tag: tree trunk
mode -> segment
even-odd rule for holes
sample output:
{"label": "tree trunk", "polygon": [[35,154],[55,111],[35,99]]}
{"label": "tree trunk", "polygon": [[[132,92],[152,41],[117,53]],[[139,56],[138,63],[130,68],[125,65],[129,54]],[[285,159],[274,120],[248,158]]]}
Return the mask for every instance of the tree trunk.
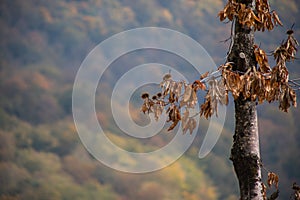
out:
{"label": "tree trunk", "polygon": [[[257,119],[256,103],[251,101],[250,99],[245,99],[241,96],[235,100],[235,117],[236,121],[235,128],[235,132],[233,138],[233,146],[231,152],[231,159],[233,163],[235,172],[239,181],[240,195],[240,200],[248,200],[252,199],[259,200],[263,200],[262,188],[260,158],[259,141]],[[233,69],[243,73],[249,68],[257,65],[253,49],[254,41],[254,32],[250,28],[244,27],[236,21],[235,23],[234,30],[233,45],[228,56],[228,62],[233,62]],[[240,3],[243,3],[250,7],[252,6],[252,0],[240,0]]]}
{"label": "tree trunk", "polygon": [[241,200],[250,200],[254,199],[259,200],[263,199],[262,194],[261,170],[260,163],[259,140],[257,125],[257,118],[256,107],[255,103],[247,100],[243,100],[240,98],[235,101],[235,112],[236,124],[234,138],[234,143],[231,152],[231,159],[233,162],[234,167],[239,183]]}

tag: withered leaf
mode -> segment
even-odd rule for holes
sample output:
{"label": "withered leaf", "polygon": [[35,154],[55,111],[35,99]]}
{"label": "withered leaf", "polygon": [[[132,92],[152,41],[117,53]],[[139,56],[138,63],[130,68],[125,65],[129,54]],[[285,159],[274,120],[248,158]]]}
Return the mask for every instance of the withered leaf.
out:
{"label": "withered leaf", "polygon": [[202,115],[207,119],[212,116],[213,112],[212,108],[210,95],[207,93],[205,97],[205,101],[201,106],[200,116],[202,116]]}
{"label": "withered leaf", "polygon": [[173,121],[173,123],[171,125],[167,130],[168,131],[170,131],[174,129],[177,125],[179,121],[178,119],[177,121]]}
{"label": "withered leaf", "polygon": [[185,84],[184,91],[185,89],[183,99],[184,102],[188,102],[190,100],[192,93],[192,85],[187,84],[186,86]]}
{"label": "withered leaf", "polygon": [[169,93],[169,101],[170,103],[174,103],[175,101],[175,95],[171,90]]}
{"label": "withered leaf", "polygon": [[256,60],[259,65],[260,68],[259,68],[261,72],[266,73],[270,72],[271,70],[271,69],[268,62],[268,58],[264,50],[260,49],[257,45],[254,45],[254,52]]}
{"label": "withered leaf", "polygon": [[146,103],[144,103],[141,108],[141,110],[144,114],[148,111],[148,107],[144,104]]}
{"label": "withered leaf", "polygon": [[185,127],[187,123],[187,121],[189,117],[189,111],[186,107],[185,109],[185,113],[184,111],[181,122],[182,123],[182,127]]}
{"label": "withered leaf", "polygon": [[173,105],[172,108],[169,109],[169,117],[168,121],[172,121],[173,122],[169,128],[168,127],[168,131],[173,130],[181,119],[181,117],[179,109],[177,106]]}
{"label": "withered leaf", "polygon": [[141,108],[141,111],[145,114],[147,111],[148,115],[151,111],[152,113],[152,108],[154,104],[154,102],[148,98],[145,98]]}
{"label": "withered leaf", "polygon": [[275,25],[279,24],[279,25],[283,26],[283,25],[278,16],[276,12],[274,10],[272,13],[272,17]]}
{"label": "withered leaf", "polygon": [[201,80],[197,80],[193,82],[195,83],[192,84],[192,88],[196,91],[199,89],[203,90],[207,89],[206,88],[205,84],[200,81]]}
{"label": "withered leaf", "polygon": [[223,103],[226,104],[227,102],[227,93],[224,84],[223,80],[219,81],[219,82],[213,76],[208,82],[209,86],[208,95],[210,96],[210,100],[211,112],[216,114],[218,117],[217,111],[219,101],[222,105]]}
{"label": "withered leaf", "polygon": [[181,95],[183,82],[177,82],[177,83],[174,88],[173,91],[176,97],[176,98],[177,103],[180,96]]}
{"label": "withered leaf", "polygon": [[271,30],[275,27],[273,26],[281,25],[283,25],[282,24],[278,16],[275,11],[270,12],[270,7],[268,1],[264,0],[256,0],[255,3],[255,7],[256,13],[255,13],[259,21],[255,19],[256,21],[255,26],[254,24],[255,30],[264,31],[265,29],[270,30]]}
{"label": "withered leaf", "polygon": [[183,97],[181,101],[180,102],[180,107],[187,106],[189,108],[193,108],[197,103],[197,96],[196,92],[193,88],[193,85],[189,84],[185,84]]}
{"label": "withered leaf", "polygon": [[194,118],[190,117],[191,118],[188,118],[187,122],[183,128],[183,134],[187,134],[186,133],[188,129],[191,135],[192,134],[194,129],[196,128],[196,120]]}
{"label": "withered leaf", "polygon": [[251,19],[257,21],[257,22],[261,22],[259,18],[255,15],[255,14],[251,9],[250,13],[251,11]]}
{"label": "withered leaf", "polygon": [[153,105],[153,111],[155,120],[157,121],[161,115],[164,109],[164,106],[162,101],[159,101]]}
{"label": "withered leaf", "polygon": [[276,188],[277,190],[278,188],[279,179],[278,175],[272,172],[269,172],[268,174],[268,178],[267,183],[270,188],[273,184]]}
{"label": "withered leaf", "polygon": [[288,112],[289,107],[291,106],[290,101],[295,108],[297,106],[296,97],[295,91],[288,85],[286,84],[282,84],[281,87],[281,91],[279,99],[279,109],[283,110],[284,112]]}
{"label": "withered leaf", "polygon": [[224,10],[223,10],[219,12],[218,15],[220,19],[220,21],[222,21],[226,19],[226,12],[225,14]]}
{"label": "withered leaf", "polygon": [[226,89],[227,90],[231,92],[233,97],[236,99],[238,98],[243,87],[243,83],[242,78],[239,74],[225,68],[222,71],[222,76],[224,80],[224,84]]}
{"label": "withered leaf", "polygon": [[229,0],[225,6],[224,9],[219,12],[218,15],[220,19],[220,21],[222,21],[226,19],[226,18],[231,21],[233,20],[234,16],[238,15],[237,14],[239,4],[234,0]]}
{"label": "withered leaf", "polygon": [[183,134],[187,134],[186,133],[189,129],[189,131],[191,135],[193,131],[196,127],[196,121],[193,117],[189,117],[189,110],[186,108],[181,121],[183,123],[181,124],[182,128]]}
{"label": "withered leaf", "polygon": [[209,72],[208,71],[204,73],[205,74],[200,75],[200,80],[204,79],[205,78],[209,75]]}

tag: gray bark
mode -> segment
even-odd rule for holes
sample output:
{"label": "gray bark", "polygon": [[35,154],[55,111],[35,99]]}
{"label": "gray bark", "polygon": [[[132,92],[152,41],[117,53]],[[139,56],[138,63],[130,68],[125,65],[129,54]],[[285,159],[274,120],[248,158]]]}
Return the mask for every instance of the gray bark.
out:
{"label": "gray bark", "polygon": [[[245,99],[241,96],[235,100],[235,132],[233,138],[233,146],[231,152],[231,159],[233,163],[235,172],[239,181],[240,195],[241,200],[263,200],[262,188],[260,158],[259,141],[257,119],[256,103],[251,101],[250,99]],[[233,62],[233,69],[244,73],[249,67],[256,66],[255,56],[253,51],[254,39],[254,32],[250,28],[244,27],[237,22],[236,21],[234,29],[233,45],[231,51],[228,56],[228,62]],[[240,2],[250,6],[252,5],[252,0],[240,0]]]}
{"label": "gray bark", "polygon": [[260,162],[259,139],[257,125],[257,115],[255,102],[240,99],[235,100],[235,112],[236,124],[234,138],[234,143],[231,152],[231,159],[233,162],[234,167],[239,183],[241,200],[248,200],[253,199],[258,200],[263,199],[262,193],[261,170]]}

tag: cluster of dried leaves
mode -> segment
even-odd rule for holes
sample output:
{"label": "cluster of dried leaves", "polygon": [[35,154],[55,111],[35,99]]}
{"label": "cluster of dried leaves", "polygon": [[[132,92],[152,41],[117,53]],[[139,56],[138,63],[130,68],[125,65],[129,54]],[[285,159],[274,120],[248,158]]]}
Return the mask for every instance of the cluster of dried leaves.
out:
{"label": "cluster of dried leaves", "polygon": [[292,105],[296,107],[296,94],[292,87],[289,84],[289,75],[288,70],[286,66],[286,62],[294,60],[297,49],[296,47],[298,44],[297,40],[291,35],[293,34],[288,34],[287,40],[280,45],[274,52],[273,54],[276,61],[276,65],[272,68],[270,67],[266,53],[256,45],[254,47],[254,52],[258,66],[258,70],[256,67],[249,68],[246,73],[241,73],[233,71],[230,62],[220,67],[222,70],[222,77],[223,77],[226,90],[230,91],[235,99],[242,95],[246,99],[250,99],[259,103],[266,101],[268,102],[279,101],[279,108],[284,111],[287,112],[290,106]]}
{"label": "cluster of dried leaves", "polygon": [[231,21],[232,21],[236,18],[240,24],[244,25],[248,27],[254,27],[255,30],[264,31],[265,29],[270,30],[272,30],[277,24],[282,25],[282,23],[279,18],[276,12],[274,11],[270,11],[270,7],[268,1],[269,0],[255,0],[255,11],[250,7],[248,7],[244,4],[236,2],[236,0],[229,0],[225,6],[223,10],[220,11],[218,15],[221,21],[225,20],[226,18]]}
{"label": "cluster of dried leaves", "polygon": [[[280,110],[287,112],[291,105],[295,107],[297,104],[295,91],[289,83],[289,74],[286,66],[286,62],[293,61],[297,50],[298,42],[293,36],[291,29],[288,33],[288,38],[272,53],[277,64],[272,68],[270,67],[266,53],[256,45],[254,47],[254,52],[258,67],[253,66],[244,73],[238,72],[233,70],[232,63],[227,63],[219,67],[217,71],[221,73],[221,78],[208,73],[203,74],[200,79],[195,81],[192,85],[182,81],[174,81],[170,73],[166,74],[160,84],[162,92],[155,95],[150,98],[148,93],[142,95],[144,102],[141,110],[145,113],[153,113],[157,121],[165,109],[169,117],[168,122],[173,122],[168,130],[173,130],[181,119],[182,127],[184,135],[188,129],[191,134],[196,126],[195,116],[190,117],[189,109],[193,109],[198,104],[197,93],[198,90],[207,90],[204,103],[201,106],[200,116],[208,118],[215,114],[217,115],[218,104],[224,105],[228,105],[228,93],[231,92],[234,99],[241,97],[258,103],[278,101]],[[180,110],[185,107],[186,108],[182,116]]]}
{"label": "cluster of dried leaves", "polygon": [[277,63],[285,62],[287,61],[289,62],[294,60],[295,59],[295,55],[297,51],[297,46],[299,46],[299,44],[297,40],[295,38],[293,34],[293,29],[287,31],[288,39],[285,41],[277,48],[276,49],[273,54],[275,59]]}
{"label": "cluster of dried leaves", "polygon": [[206,118],[208,118],[212,116],[215,112],[217,116],[217,113],[218,103],[220,103],[222,105],[227,105],[228,103],[228,91],[229,91],[226,87],[224,81],[225,79],[223,78],[219,80],[218,81],[215,77],[211,77],[207,82],[209,86],[209,88],[205,97],[205,102],[201,105],[201,109],[200,113],[201,117],[202,115]]}
{"label": "cluster of dried leaves", "polygon": [[268,187],[271,188],[273,184],[274,185],[276,189],[276,191],[271,194],[270,197],[267,197],[267,187],[263,182],[262,185],[262,189],[263,199],[266,200],[274,200],[279,197],[279,192],[278,187],[279,179],[278,175],[272,172],[268,172],[268,176],[267,183]]}
{"label": "cluster of dried leaves", "polygon": [[[173,81],[170,73],[166,74],[160,84],[162,91],[156,95],[150,97],[148,93],[141,94],[144,101],[141,109],[145,114],[153,113],[157,121],[165,109],[169,117],[167,121],[172,123],[168,129],[169,131],[175,128],[180,120],[182,123],[182,128],[184,135],[188,130],[191,134],[196,126],[195,114],[190,117],[190,109],[192,109],[198,104],[197,93],[198,90],[207,90],[204,103],[201,106],[200,116],[208,118],[217,113],[218,109],[218,104],[224,105],[228,105],[228,93],[231,92],[234,99],[241,97],[245,99],[249,99],[254,102],[262,103],[266,101],[270,103],[274,101],[279,101],[279,109],[287,112],[291,105],[296,106],[296,94],[292,86],[300,88],[300,84],[289,80],[289,73],[285,63],[294,60],[297,49],[298,43],[293,34],[293,30],[287,31],[288,37],[273,53],[276,64],[272,69],[268,62],[268,58],[264,50],[260,49],[258,45],[254,45],[254,53],[256,60],[258,66],[254,66],[250,68],[244,73],[233,70],[232,63],[227,63],[219,67],[217,71],[209,74],[208,72],[204,74],[197,80],[193,84],[189,84],[183,81]],[[228,19],[232,22],[235,18],[241,24],[245,26],[252,27],[256,30],[272,30],[277,24],[282,25],[275,11],[270,11],[270,7],[267,0],[255,0],[255,9],[250,6],[248,8],[245,4],[239,3],[235,0],[229,0],[224,8],[218,15],[221,21]],[[221,76],[214,76],[216,72],[220,72]],[[182,115],[181,108],[186,108]]]}
{"label": "cluster of dried leaves", "polygon": [[[268,173],[267,186],[264,183],[262,183],[262,189],[263,199],[266,200],[274,200],[278,198],[279,194],[278,183],[279,185],[279,176],[273,172],[268,172]],[[295,181],[292,186],[293,193],[292,194],[290,197],[291,200],[300,200],[300,187]],[[267,195],[267,190],[269,188],[270,189],[273,187],[271,186],[275,186],[275,190],[276,189],[268,198]]]}
{"label": "cluster of dried leaves", "polygon": [[[160,85],[162,92],[155,95],[150,98],[148,93],[141,94],[144,101],[141,110],[145,113],[154,113],[155,119],[158,120],[165,108],[168,115],[168,119],[167,122],[173,122],[168,129],[169,131],[175,128],[180,120],[182,121],[182,130],[184,135],[189,129],[190,135],[196,127],[196,120],[193,118],[196,116],[190,116],[190,109],[194,109],[198,102],[197,96],[197,92],[199,89],[204,90],[206,89],[205,84],[200,81],[201,80],[197,80],[192,84],[188,84],[182,80],[178,82],[173,80],[171,74],[169,73],[163,76],[163,80]],[[181,115],[180,109],[185,107],[185,112]]]}
{"label": "cluster of dried leaves", "polygon": [[292,188],[294,192],[291,197],[292,200],[300,200],[300,186],[295,183],[293,183]]}
{"label": "cluster of dried leaves", "polygon": [[270,188],[273,184],[275,186],[276,188],[277,189],[278,189],[278,185],[279,179],[278,175],[273,172],[268,172],[268,178],[267,183]]}

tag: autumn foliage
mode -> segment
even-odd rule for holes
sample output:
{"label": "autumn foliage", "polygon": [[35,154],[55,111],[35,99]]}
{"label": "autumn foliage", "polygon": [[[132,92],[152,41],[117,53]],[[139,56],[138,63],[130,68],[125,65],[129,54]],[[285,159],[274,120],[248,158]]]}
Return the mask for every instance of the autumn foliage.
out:
{"label": "autumn foliage", "polygon": [[[182,129],[184,134],[189,130],[190,134],[196,127],[196,115],[190,116],[189,109],[194,109],[198,102],[197,95],[198,90],[206,91],[205,101],[201,106],[200,116],[208,118],[215,114],[217,115],[218,104],[224,105],[228,105],[228,93],[230,92],[235,100],[240,97],[245,99],[249,99],[260,104],[266,101],[270,103],[275,101],[279,101],[279,109],[285,112],[287,112],[291,105],[295,107],[297,106],[295,89],[293,88],[299,86],[293,80],[289,80],[289,73],[285,63],[294,60],[298,44],[297,40],[293,36],[293,31],[289,29],[287,39],[272,53],[277,65],[271,68],[269,64],[267,54],[257,44],[253,47],[257,65],[250,68],[245,72],[240,72],[233,69],[233,63],[227,63],[218,67],[215,72],[202,74],[199,79],[190,84],[183,81],[174,81],[170,73],[164,75],[163,79],[160,85],[162,92],[150,97],[148,93],[141,94],[144,101],[141,111],[148,114],[153,113],[157,121],[165,109],[169,117],[168,122],[172,122],[167,131],[173,130],[181,119],[182,123]],[[185,108],[183,114],[180,113],[181,108]]]}
{"label": "autumn foliage", "polygon": [[251,8],[247,8],[245,4],[235,2],[237,1],[235,0],[229,0],[223,10],[220,11],[218,15],[221,21],[225,20],[226,18],[231,21],[235,19],[237,19],[239,23],[245,26],[250,27],[254,26],[254,29],[259,31],[272,30],[277,24],[282,25],[282,23],[279,18],[277,14],[274,10],[272,12],[269,5],[268,0],[255,0],[255,13]]}

